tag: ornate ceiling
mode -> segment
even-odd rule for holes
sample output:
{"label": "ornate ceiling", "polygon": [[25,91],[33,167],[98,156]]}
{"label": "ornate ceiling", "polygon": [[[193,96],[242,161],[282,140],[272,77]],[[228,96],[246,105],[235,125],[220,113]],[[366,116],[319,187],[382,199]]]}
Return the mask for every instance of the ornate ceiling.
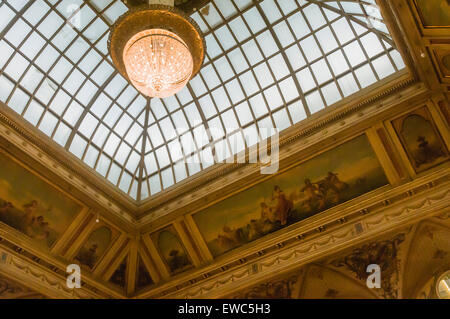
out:
{"label": "ornate ceiling", "polygon": [[[293,299],[299,298],[304,299],[395,299],[399,298],[416,299],[437,298],[436,283],[450,261],[449,248],[445,242],[450,234],[448,220],[435,217],[401,230],[378,238],[365,244],[311,263],[292,273],[260,283],[236,293],[225,296],[229,298],[250,299],[280,298]],[[371,264],[378,264],[383,270],[381,289],[369,289],[366,284],[366,267]]]}
{"label": "ornate ceiling", "polygon": [[[316,114],[321,114],[341,100],[349,100],[358,92],[404,69],[405,65],[374,1],[279,1],[267,0],[262,2],[221,0],[207,3],[190,14],[203,30],[207,47],[207,57],[200,74],[191,80],[188,86],[174,97],[150,100],[142,96],[115,70],[108,55],[107,42],[110,27],[128,8],[119,0],[67,0],[59,1],[39,0],[35,1],[2,1],[0,9],[4,18],[0,27],[2,58],[0,62],[1,82],[0,100],[67,151],[84,162],[86,171],[93,171],[139,203],[225,160],[274,134],[274,129],[281,131]],[[181,1],[180,7],[194,5],[192,1]]]}
{"label": "ornate ceiling", "polygon": [[[449,266],[450,110],[446,65],[450,35],[448,17],[439,15],[439,21],[429,20],[443,10],[420,0],[378,1],[379,10],[373,10],[375,1],[234,1],[196,2],[192,15],[204,29],[208,44],[208,58],[199,76],[192,80],[186,91],[169,100],[144,100],[113,71],[104,46],[108,27],[127,7],[120,1],[73,1],[88,18],[78,27],[64,24],[67,19],[75,24],[74,16],[65,16],[66,0],[1,1],[0,37],[0,82],[0,164],[0,210],[0,297],[103,298],[206,298],[228,297],[289,298],[435,298],[436,281]],[[227,137],[259,124],[266,117],[277,128],[278,114],[286,114],[279,145],[279,172],[273,176],[260,175],[260,165],[228,164],[202,165],[191,175],[186,164],[184,179],[176,183],[177,162],[172,158],[170,145],[182,135],[206,127],[217,118]],[[382,264],[388,274],[380,291],[366,289],[360,270],[368,261]],[[66,284],[68,264],[81,265],[82,288],[70,289]],[[183,114],[187,130],[171,139],[163,125],[176,122],[176,114]],[[108,155],[106,144],[98,145],[95,136],[104,126],[106,140],[112,136],[119,138],[114,152]],[[160,149],[167,150],[166,167],[155,158],[153,173],[145,160]],[[251,99],[259,96],[267,113],[255,115]],[[309,38],[318,48],[318,57],[308,57],[305,50]],[[218,143],[213,137],[195,150],[199,154]],[[324,109],[319,111],[307,98],[316,92]],[[78,103],[80,114],[72,123],[66,115]],[[232,113],[236,122],[235,130],[227,131],[227,113]],[[292,80],[295,96],[288,102],[284,90]],[[355,93],[347,97],[343,78],[350,79]],[[274,203],[283,199],[292,209],[283,212]],[[160,193],[152,193],[152,176],[158,179]],[[129,116],[131,122],[121,134],[119,123]],[[114,164],[118,167],[114,187],[109,186]],[[66,71],[52,71],[60,61],[67,62]],[[321,61],[326,64],[327,76],[315,69]],[[66,125],[66,140],[57,140],[58,132]],[[346,63],[331,64],[334,55],[341,55]],[[73,87],[75,73],[83,78],[78,88]],[[108,169],[99,172],[99,163],[106,157]],[[83,97],[83,87],[91,82],[93,90]],[[27,47],[26,43],[41,38],[42,45]],[[246,115],[240,104],[248,105],[248,122],[241,122]],[[130,183],[120,189],[124,175],[130,175]],[[11,36],[11,30],[23,30],[23,37]],[[128,140],[133,127],[137,128],[133,144]],[[164,188],[166,176],[172,176],[172,186]],[[357,60],[351,45],[365,57]],[[282,99],[276,105],[268,90]],[[242,92],[241,99],[232,100],[234,92]],[[223,97],[215,100],[215,92],[223,90]],[[44,28],[45,21],[62,21]],[[158,133],[161,137],[158,146],[152,144]],[[308,71],[312,80],[303,87]],[[334,85],[337,95],[325,91]],[[115,109],[115,121],[106,115]],[[236,25],[249,32],[234,32]],[[340,24],[352,32],[339,32]],[[129,168],[133,155],[137,166]],[[304,116],[294,120],[299,109]],[[248,91],[254,78],[254,92]],[[334,95],[336,104],[326,101]],[[109,73],[100,84],[95,81]],[[235,64],[244,63],[239,72]],[[233,52],[243,57],[234,60]],[[30,113],[35,107],[43,112]],[[293,59],[288,52],[297,51]],[[223,107],[216,103],[228,101]]]}

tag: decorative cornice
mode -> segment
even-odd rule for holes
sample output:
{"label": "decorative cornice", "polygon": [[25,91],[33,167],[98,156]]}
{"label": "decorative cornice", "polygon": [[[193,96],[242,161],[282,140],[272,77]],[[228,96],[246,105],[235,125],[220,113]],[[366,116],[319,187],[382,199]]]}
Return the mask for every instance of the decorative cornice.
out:
{"label": "decorative cornice", "polygon": [[[225,262],[218,269],[216,263],[207,269],[195,269],[196,276],[183,274],[182,280],[175,278],[169,283],[164,283],[145,293],[154,296],[164,296],[181,291],[208,278],[212,278],[216,276],[249,264],[257,260],[261,257],[280,252],[285,247],[289,247],[301,240],[312,238],[317,235],[326,233],[340,225],[356,220],[369,213],[392,206],[393,204],[408,200],[408,199],[431,188],[435,188],[448,180],[448,176],[445,169],[439,172],[426,177],[431,179],[426,182],[422,178],[389,192],[390,197],[386,199],[387,192],[379,193],[379,198],[383,197],[383,199],[372,203],[356,211],[342,210],[345,205],[328,212],[327,216],[332,215],[337,217],[317,225],[312,217],[309,221],[311,225],[315,225],[314,228],[301,230],[295,227],[281,236],[272,236],[265,239],[266,247],[246,255],[242,255],[237,259]],[[16,132],[7,126],[0,124],[0,134],[4,133],[10,142],[14,143],[20,147],[29,147],[28,153],[32,154],[34,158],[39,159],[44,164],[52,163],[52,158],[42,154],[40,150],[26,141]],[[377,114],[387,110],[382,108],[384,101],[379,105],[372,105],[364,111],[364,116]],[[261,267],[275,267],[279,262],[279,260],[273,260],[266,263],[260,263]],[[246,274],[252,275],[251,268],[249,273],[247,270],[236,275],[231,280],[232,283]],[[408,89],[426,92],[421,84],[417,85]],[[358,205],[365,205],[365,199],[369,196],[358,198]],[[160,291],[166,284],[171,286],[170,290]],[[340,237],[346,238],[347,234],[338,234],[335,239]],[[398,96],[391,96],[390,98],[398,101],[400,100]],[[331,129],[326,134],[336,134]],[[348,207],[354,210],[351,206],[353,202],[349,202]],[[192,278],[187,281],[182,282],[187,277]],[[337,212],[333,212],[338,209],[342,211]],[[402,98],[406,98],[403,92]],[[369,222],[367,227],[371,227]],[[358,114],[353,116],[360,117]],[[25,141],[25,145],[21,144]],[[372,113],[368,111],[370,109]]]}
{"label": "decorative cornice", "polygon": [[[65,267],[70,263],[66,262],[58,262],[42,254],[38,254],[34,251],[26,249],[6,238],[0,236],[0,255],[3,259],[0,263],[0,272],[3,272],[6,276],[23,278],[23,284],[28,286],[32,279],[27,279],[26,276],[36,277],[41,281],[45,282],[44,286],[47,286],[54,290],[52,298],[59,298],[63,296],[66,298],[123,298],[122,295],[110,289],[94,280],[87,275],[82,273],[82,288],[73,290],[66,287],[66,279],[67,275]],[[46,289],[40,291],[45,294]]]}
{"label": "decorative cornice", "polygon": [[21,258],[6,250],[0,249],[0,253],[3,257],[3,260],[0,264],[0,273],[8,277],[12,277],[27,286],[52,298],[84,299],[101,298],[107,298],[108,296],[101,293],[99,294],[83,287],[79,289],[69,289],[66,285],[66,279],[57,274],[48,271]]}

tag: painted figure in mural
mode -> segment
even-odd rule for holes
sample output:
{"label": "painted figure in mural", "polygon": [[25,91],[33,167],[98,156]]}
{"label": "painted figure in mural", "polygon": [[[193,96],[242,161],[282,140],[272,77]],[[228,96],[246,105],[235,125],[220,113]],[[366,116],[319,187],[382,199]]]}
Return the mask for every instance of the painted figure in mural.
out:
{"label": "painted figure in mural", "polygon": [[270,223],[275,223],[278,219],[276,214],[275,207],[272,207],[266,204],[266,202],[263,202],[260,204],[261,208],[261,221],[266,221]]}
{"label": "painted figure in mural", "polygon": [[[389,183],[366,135],[362,135],[322,154],[270,179],[231,197],[218,204],[194,214],[193,218],[204,238],[213,256],[218,256],[238,247],[299,221],[304,220],[320,212],[373,190]],[[425,136],[432,147],[432,141],[427,135],[419,134]],[[416,148],[417,134],[414,139],[414,144]]]}
{"label": "painted figure in mural", "polygon": [[25,214],[22,219],[22,226],[23,230],[27,235],[31,237],[39,240],[43,240],[47,239],[50,235],[50,228],[49,223],[45,221],[44,217],[41,215],[37,216],[38,205],[38,201],[34,200],[29,203],[24,205],[23,204]]}
{"label": "painted figure in mural", "polygon": [[420,135],[417,139],[418,145],[418,149],[415,160],[418,167],[419,166],[423,164],[434,162],[433,161],[436,159],[440,157],[445,155],[441,148],[435,148],[431,147],[429,143],[425,137]]}
{"label": "painted figure in mural", "polygon": [[0,222],[5,224],[33,239],[36,244],[51,247],[54,243],[67,228],[74,218],[81,211],[82,206],[55,188],[50,184],[31,171],[19,164],[4,153],[0,152]]}
{"label": "painted figure in mural", "polygon": [[173,249],[169,254],[169,259],[168,261],[169,267],[171,271],[175,271],[179,269],[181,269],[187,265],[189,265],[189,261],[186,255],[185,254],[181,254],[179,250]]}
{"label": "painted figure in mural", "polygon": [[97,259],[97,253],[98,245],[94,243],[89,249],[80,251],[79,255],[76,258],[83,264],[91,268],[93,268]]}
{"label": "painted figure in mural", "polygon": [[301,190],[304,194],[306,198],[304,205],[308,210],[308,211],[321,210],[325,208],[330,204],[337,204],[341,202],[342,198],[342,193],[345,189],[350,188],[348,184],[340,180],[337,173],[329,171],[326,177],[316,183],[312,183],[310,179],[305,179],[305,186]]}
{"label": "painted figure in mural", "polygon": [[319,183],[319,190],[324,198],[326,198],[330,189],[333,193],[333,197],[330,198],[331,203],[335,204],[340,202],[341,200],[341,192],[349,187],[347,183],[340,181],[340,180],[337,173],[329,172],[326,178],[320,182]]}
{"label": "painted figure in mural", "polygon": [[253,218],[247,226],[247,240],[251,240],[256,238],[259,236],[260,232],[260,226],[259,228],[260,223],[259,223],[254,219]]}
{"label": "painted figure in mural", "polygon": [[0,214],[5,214],[10,213],[11,209],[15,208],[14,207],[11,202],[4,202],[0,208]]}
{"label": "painted figure in mural", "polygon": [[138,268],[138,272],[136,280],[136,288],[139,289],[149,285],[153,283],[152,279],[149,274],[142,261],[143,260],[139,260]]}
{"label": "painted figure in mural", "polygon": [[275,186],[274,189],[272,196],[272,200],[276,200],[275,210],[274,210],[278,220],[279,220],[281,225],[286,225],[289,214],[291,211],[293,207],[293,205],[292,201],[288,200],[285,195],[283,191],[281,190],[279,186]]}
{"label": "painted figure in mural", "polygon": [[324,199],[322,194],[319,190],[319,188],[315,183],[314,185],[308,177],[304,181],[305,185],[301,190],[304,194],[306,198],[304,204],[308,211],[314,210],[317,205],[319,209],[322,204],[324,207]]}
{"label": "painted figure in mural", "polygon": [[38,216],[33,223],[32,227],[32,231],[33,231],[32,237],[41,240],[43,240],[48,238],[50,234],[49,223],[45,221],[43,216]]}
{"label": "painted figure in mural", "polygon": [[341,181],[338,177],[338,173],[328,172],[328,175],[326,179],[329,183],[331,188],[332,188],[337,192],[338,192],[344,189],[348,188],[348,184],[344,182]]}
{"label": "painted figure in mural", "polygon": [[269,219],[270,210],[268,206],[265,202],[261,202],[260,204],[261,212],[261,217],[260,217],[262,221],[270,220]]}
{"label": "painted figure in mural", "polygon": [[276,212],[274,207],[270,207],[264,202],[260,203],[261,209],[261,217],[259,221],[259,234],[265,234],[269,232],[274,228],[274,224],[277,220]]}
{"label": "painted figure in mural", "polygon": [[97,244],[93,244],[89,250],[90,254],[90,255],[95,256],[97,252],[98,245]]}
{"label": "painted figure in mural", "polygon": [[223,233],[219,234],[219,241],[222,247],[231,247],[239,243],[239,237],[236,231],[230,228],[229,226],[225,225],[226,226],[223,226],[222,232]]}
{"label": "painted figure in mural", "polygon": [[120,265],[117,269],[113,274],[110,279],[111,282],[121,287],[124,287],[126,283],[127,260],[128,259],[125,259]]}
{"label": "painted figure in mural", "polygon": [[35,223],[36,219],[36,213],[38,205],[37,201],[33,199],[33,201],[23,206],[24,208],[25,214],[23,217],[23,225],[24,231],[28,236],[32,237],[33,233],[33,224]]}

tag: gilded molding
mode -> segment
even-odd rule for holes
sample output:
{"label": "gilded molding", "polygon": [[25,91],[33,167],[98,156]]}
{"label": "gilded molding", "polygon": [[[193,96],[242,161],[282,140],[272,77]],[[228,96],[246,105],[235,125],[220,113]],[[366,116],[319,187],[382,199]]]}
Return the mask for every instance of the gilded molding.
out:
{"label": "gilded molding", "polygon": [[107,296],[89,291],[84,288],[78,289],[69,289],[66,285],[66,279],[43,269],[40,267],[35,266],[28,262],[5,251],[1,251],[2,254],[6,254],[7,257],[5,262],[0,264],[0,272],[7,276],[13,277],[30,287],[52,298],[66,298],[70,299],[89,298],[89,299],[96,298],[103,298]]}
{"label": "gilded molding", "polygon": [[[65,294],[65,298],[121,298],[122,296],[101,285],[82,273],[82,288],[74,290],[66,289],[66,272],[65,267],[69,262],[62,264],[38,254],[31,250],[23,249],[8,239],[0,237],[0,253],[3,257],[0,263],[0,274],[2,271],[5,275],[16,278],[16,276],[23,277],[24,282],[23,284],[27,286],[34,281],[28,281],[37,278],[41,281],[46,282],[46,285],[54,288],[51,289],[57,289],[51,297],[56,298],[60,298],[61,293]],[[24,278],[29,274],[32,278]],[[44,289],[43,293],[47,295]]]}

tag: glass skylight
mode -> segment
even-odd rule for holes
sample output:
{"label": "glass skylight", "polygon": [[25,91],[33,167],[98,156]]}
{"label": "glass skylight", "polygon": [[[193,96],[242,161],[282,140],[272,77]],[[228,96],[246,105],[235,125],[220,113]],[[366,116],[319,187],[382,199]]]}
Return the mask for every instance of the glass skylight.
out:
{"label": "glass skylight", "polygon": [[[115,69],[108,55],[107,42],[110,26],[128,9],[120,0],[0,0],[0,100],[135,200],[144,200],[250,146],[267,137],[266,128],[284,129],[405,67],[374,0],[332,1],[322,0],[215,0],[191,15],[204,32],[207,46],[207,57],[199,74],[177,95],[163,100],[143,98]],[[252,132],[257,137],[249,141]]]}

